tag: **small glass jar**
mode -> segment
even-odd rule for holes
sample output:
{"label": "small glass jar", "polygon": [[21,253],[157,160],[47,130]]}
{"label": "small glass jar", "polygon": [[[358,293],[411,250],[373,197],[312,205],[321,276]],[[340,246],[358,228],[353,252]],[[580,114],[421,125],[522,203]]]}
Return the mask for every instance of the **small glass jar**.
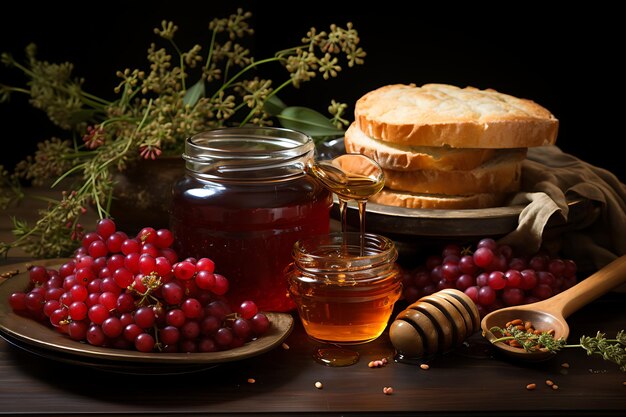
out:
{"label": "small glass jar", "polygon": [[386,328],[395,303],[400,297],[402,290],[401,274],[399,268],[395,262],[398,255],[394,243],[386,237],[373,234],[365,234],[363,252],[361,252],[361,233],[347,232],[310,237],[297,242],[294,246],[292,256],[294,260],[289,272],[289,291],[297,306],[298,312],[306,332],[310,337],[323,342],[342,344],[355,344],[368,342],[379,337]]}
{"label": "small glass jar", "polygon": [[286,312],[296,308],[287,291],[286,268],[291,262],[291,251],[295,242],[308,236],[328,232],[333,195],[304,171],[308,161],[314,158],[315,147],[311,137],[289,129],[245,127],[217,129],[201,133],[188,139],[183,157],[186,162],[186,176],[174,185],[170,219],[170,227],[175,237],[175,249],[181,257],[208,257],[215,262],[216,272],[226,277],[231,285],[226,295],[233,308],[246,300],[253,300],[260,310]]}

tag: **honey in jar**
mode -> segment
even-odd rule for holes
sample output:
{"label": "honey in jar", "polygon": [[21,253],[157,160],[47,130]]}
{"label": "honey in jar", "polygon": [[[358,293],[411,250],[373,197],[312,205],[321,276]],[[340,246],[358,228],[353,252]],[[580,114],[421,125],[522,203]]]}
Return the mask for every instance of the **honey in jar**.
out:
{"label": "honey in jar", "polygon": [[402,288],[400,272],[395,262],[397,258],[397,251],[393,242],[387,238],[378,235],[347,232],[310,237],[299,241],[293,246],[293,257],[294,261],[289,274],[289,292],[297,305],[299,316],[308,335],[318,341],[341,344],[352,344],[363,343],[376,339],[386,328],[395,303],[400,297]]}
{"label": "honey in jar", "polygon": [[175,184],[170,219],[170,227],[175,237],[175,250],[183,257],[209,257],[216,263],[216,272],[229,279],[230,287],[226,296],[234,307],[246,300],[253,300],[261,310],[285,312],[295,309],[294,301],[289,297],[285,272],[292,259],[291,252],[295,242],[308,236],[328,233],[332,194],[306,172],[307,163],[314,157],[314,143],[309,136],[292,130],[275,128],[226,128],[204,132],[188,139],[183,157],[186,162],[186,176]]}

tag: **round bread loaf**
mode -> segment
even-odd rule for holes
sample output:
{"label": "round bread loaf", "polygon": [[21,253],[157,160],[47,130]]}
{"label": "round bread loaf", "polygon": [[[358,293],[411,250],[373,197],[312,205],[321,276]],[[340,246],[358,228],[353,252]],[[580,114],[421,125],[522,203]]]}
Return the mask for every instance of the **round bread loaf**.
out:
{"label": "round bread loaf", "polygon": [[554,144],[556,140],[558,129],[558,120],[546,109],[533,101],[519,98],[492,90],[481,90],[470,87],[463,88],[442,84],[427,84],[423,86],[395,84],[382,87],[367,93],[358,100],[355,107],[355,120],[360,130],[372,138],[388,142],[414,146],[448,146],[456,148],[522,148]]}

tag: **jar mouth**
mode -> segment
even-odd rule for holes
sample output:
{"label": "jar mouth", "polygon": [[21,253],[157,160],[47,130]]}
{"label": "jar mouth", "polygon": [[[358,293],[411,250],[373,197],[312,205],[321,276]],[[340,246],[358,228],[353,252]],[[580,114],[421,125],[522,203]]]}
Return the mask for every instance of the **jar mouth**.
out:
{"label": "jar mouth", "polygon": [[279,180],[304,175],[307,163],[314,158],[315,146],[311,137],[301,132],[289,129],[268,127],[242,127],[238,128],[225,128],[209,130],[195,135],[186,140],[183,158],[186,162],[186,168],[195,175],[205,179],[227,179],[241,181],[266,179]]}
{"label": "jar mouth", "polygon": [[358,270],[375,268],[379,266],[395,262],[398,256],[397,250],[393,241],[383,236],[369,233],[364,234],[363,245],[363,251],[361,251],[361,233],[355,232],[337,232],[329,234],[308,237],[295,243],[293,250],[293,257],[298,267],[312,271],[331,271],[336,272],[349,270],[353,271]]}

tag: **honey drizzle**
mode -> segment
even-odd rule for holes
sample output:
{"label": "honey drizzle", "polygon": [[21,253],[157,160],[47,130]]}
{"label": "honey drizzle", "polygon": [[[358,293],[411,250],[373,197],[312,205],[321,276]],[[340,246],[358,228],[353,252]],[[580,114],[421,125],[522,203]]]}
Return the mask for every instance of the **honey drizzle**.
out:
{"label": "honey drizzle", "polygon": [[361,237],[361,250],[360,255],[364,256],[365,224],[365,216],[367,199],[381,190],[384,185],[384,175],[382,170],[375,161],[361,154],[346,154],[329,161],[322,161],[308,165],[310,172],[330,191],[336,195],[339,201],[339,208],[341,223],[341,229],[344,234],[347,230],[347,210],[348,202],[352,200],[357,201],[359,213],[359,226]]}

